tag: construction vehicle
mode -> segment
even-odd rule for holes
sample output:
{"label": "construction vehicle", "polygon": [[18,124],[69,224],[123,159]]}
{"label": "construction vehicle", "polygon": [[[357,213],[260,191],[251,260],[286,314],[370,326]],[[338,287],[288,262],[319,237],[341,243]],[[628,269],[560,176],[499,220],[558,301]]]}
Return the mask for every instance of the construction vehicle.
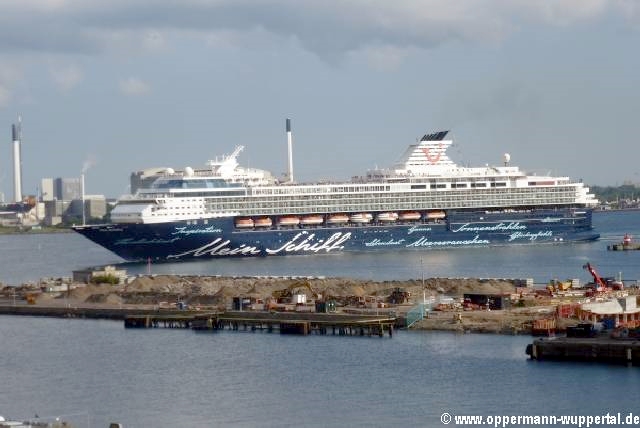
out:
{"label": "construction vehicle", "polygon": [[552,293],[557,292],[562,292],[567,291],[572,288],[572,282],[571,280],[561,281],[557,279],[554,279],[550,280],[546,288]]}
{"label": "construction vehicle", "polygon": [[617,281],[613,278],[607,278],[605,279],[601,278],[595,269],[590,263],[587,263],[582,267],[590,272],[594,280],[593,286],[585,295],[588,297],[590,297],[605,293],[612,290],[623,290],[623,285],[621,281]]}
{"label": "construction vehicle", "polygon": [[298,294],[301,289],[306,289],[310,292],[314,299],[318,299],[319,297],[318,293],[313,289],[309,281],[305,280],[298,280],[287,286],[287,288],[279,290],[275,290],[271,295],[276,299],[278,303],[291,303],[294,294]]}
{"label": "construction vehicle", "polygon": [[403,304],[408,302],[411,295],[411,293],[404,290],[405,289],[399,288],[394,288],[388,299],[389,303],[396,304]]}

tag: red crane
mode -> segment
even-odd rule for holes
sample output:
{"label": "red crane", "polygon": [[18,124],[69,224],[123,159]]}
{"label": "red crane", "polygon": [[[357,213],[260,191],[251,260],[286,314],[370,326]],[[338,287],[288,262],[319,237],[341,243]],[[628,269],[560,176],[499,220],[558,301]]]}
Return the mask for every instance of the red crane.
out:
{"label": "red crane", "polygon": [[608,287],[606,283],[598,274],[594,268],[589,264],[591,263],[587,263],[582,267],[587,270],[588,270],[591,275],[593,276],[594,280],[595,288],[594,292],[601,292],[608,291]]}

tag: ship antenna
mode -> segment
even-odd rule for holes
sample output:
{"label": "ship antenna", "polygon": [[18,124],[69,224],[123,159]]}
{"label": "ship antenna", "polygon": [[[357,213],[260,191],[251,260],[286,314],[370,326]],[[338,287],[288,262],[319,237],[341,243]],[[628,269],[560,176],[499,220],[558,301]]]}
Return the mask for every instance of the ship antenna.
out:
{"label": "ship antenna", "polygon": [[288,162],[287,179],[289,183],[293,183],[294,180],[293,175],[293,171],[292,148],[292,144],[291,123],[291,119],[287,118],[286,121],[286,129],[288,149]]}

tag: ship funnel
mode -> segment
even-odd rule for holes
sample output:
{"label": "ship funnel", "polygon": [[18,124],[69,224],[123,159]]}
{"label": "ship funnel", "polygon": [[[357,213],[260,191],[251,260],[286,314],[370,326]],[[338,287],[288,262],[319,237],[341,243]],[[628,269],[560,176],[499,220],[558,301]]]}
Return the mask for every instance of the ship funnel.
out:
{"label": "ship funnel", "polygon": [[288,158],[287,181],[292,184],[294,180],[293,175],[293,171],[292,148],[292,144],[291,123],[291,119],[287,118],[286,121],[286,129],[288,149]]}

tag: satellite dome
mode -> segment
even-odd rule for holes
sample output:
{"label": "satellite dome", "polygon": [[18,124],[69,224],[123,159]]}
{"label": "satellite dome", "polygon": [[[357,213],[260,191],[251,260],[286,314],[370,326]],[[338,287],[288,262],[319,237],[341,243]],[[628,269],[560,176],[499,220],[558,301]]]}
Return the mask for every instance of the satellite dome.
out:
{"label": "satellite dome", "polygon": [[194,171],[192,167],[185,167],[184,172],[185,175],[190,177],[194,175]]}
{"label": "satellite dome", "polygon": [[168,174],[174,174],[175,172],[175,170],[174,169],[169,167],[170,168],[166,168],[165,172]]}
{"label": "satellite dome", "polygon": [[503,156],[504,160],[505,165],[506,164],[510,162],[510,155],[509,153],[505,153]]}

